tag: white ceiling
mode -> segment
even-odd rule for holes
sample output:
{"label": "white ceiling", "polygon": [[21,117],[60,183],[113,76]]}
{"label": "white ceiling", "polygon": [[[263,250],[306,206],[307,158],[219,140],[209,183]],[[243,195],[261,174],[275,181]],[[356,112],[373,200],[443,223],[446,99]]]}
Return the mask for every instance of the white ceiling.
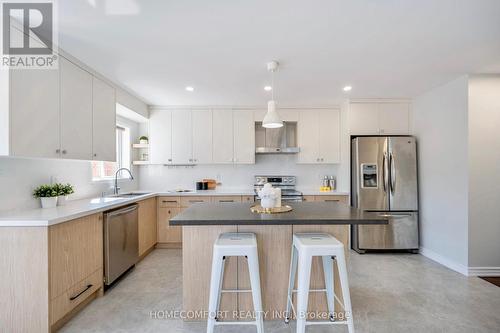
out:
{"label": "white ceiling", "polygon": [[[171,1],[161,0],[59,0],[60,46],[67,51],[153,105],[265,105],[270,94],[262,89],[271,81],[265,62],[275,59],[282,63],[276,78],[276,101],[282,105],[332,105],[346,95],[341,89],[346,83],[353,86],[351,97],[412,97],[463,74],[485,72],[500,72],[500,1],[496,0],[310,0],[306,1],[214,0]],[[195,87],[195,92],[184,91],[187,85]]]}

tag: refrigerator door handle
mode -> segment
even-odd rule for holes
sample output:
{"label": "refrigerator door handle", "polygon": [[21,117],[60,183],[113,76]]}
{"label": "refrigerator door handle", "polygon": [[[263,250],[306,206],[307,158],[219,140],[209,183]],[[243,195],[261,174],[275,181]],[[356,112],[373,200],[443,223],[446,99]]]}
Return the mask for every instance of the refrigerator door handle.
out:
{"label": "refrigerator door handle", "polygon": [[383,213],[385,214],[381,214],[377,215],[380,217],[387,218],[393,218],[395,219],[400,218],[404,218],[412,216],[413,215],[409,213],[401,214],[393,214]]}
{"label": "refrigerator door handle", "polygon": [[395,168],[396,170],[396,164],[395,159],[393,153],[390,153],[389,163],[390,165],[390,189],[391,193],[395,193],[396,181],[396,177],[395,172],[396,174]]}
{"label": "refrigerator door handle", "polygon": [[387,154],[388,153],[384,152],[382,170],[383,184],[383,188],[384,192],[387,192],[388,185],[387,174],[388,173],[387,168],[388,164],[387,159]]}

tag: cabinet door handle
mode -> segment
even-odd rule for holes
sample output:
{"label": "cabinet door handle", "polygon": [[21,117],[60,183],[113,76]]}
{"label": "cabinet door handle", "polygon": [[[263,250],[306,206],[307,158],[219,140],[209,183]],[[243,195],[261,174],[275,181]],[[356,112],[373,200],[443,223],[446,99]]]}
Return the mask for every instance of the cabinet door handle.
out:
{"label": "cabinet door handle", "polygon": [[190,203],[201,203],[205,201],[202,200],[189,200]]}
{"label": "cabinet door handle", "polygon": [[60,149],[56,149],[56,153],[59,154],[60,153]]}
{"label": "cabinet door handle", "polygon": [[177,203],[177,201],[175,200],[162,200],[163,203]]}
{"label": "cabinet door handle", "polygon": [[94,286],[92,284],[88,284],[82,291],[75,295],[69,298],[71,302],[72,301],[76,299],[88,290]]}
{"label": "cabinet door handle", "polygon": [[68,152],[66,150],[62,150],[62,154],[66,154]]}
{"label": "cabinet door handle", "polygon": [[226,203],[230,202],[234,202],[234,200],[219,200],[219,202],[223,202]]}
{"label": "cabinet door handle", "polygon": [[97,157],[97,154],[95,153],[92,155],[95,157]]}
{"label": "cabinet door handle", "polygon": [[337,199],[325,199],[324,202],[338,202],[341,200]]}

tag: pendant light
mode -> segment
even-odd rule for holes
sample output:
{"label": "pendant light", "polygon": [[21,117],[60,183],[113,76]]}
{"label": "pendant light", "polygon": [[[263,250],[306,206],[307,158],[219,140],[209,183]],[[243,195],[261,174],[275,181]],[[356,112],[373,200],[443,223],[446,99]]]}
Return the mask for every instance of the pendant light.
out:
{"label": "pendant light", "polygon": [[271,72],[272,76],[272,99],[268,103],[268,108],[265,116],[263,120],[262,126],[265,128],[279,128],[283,126],[283,122],[276,109],[276,103],[274,99],[274,93],[275,89],[274,82],[274,73],[277,69],[279,65],[277,61],[272,61],[267,64],[267,69]]}

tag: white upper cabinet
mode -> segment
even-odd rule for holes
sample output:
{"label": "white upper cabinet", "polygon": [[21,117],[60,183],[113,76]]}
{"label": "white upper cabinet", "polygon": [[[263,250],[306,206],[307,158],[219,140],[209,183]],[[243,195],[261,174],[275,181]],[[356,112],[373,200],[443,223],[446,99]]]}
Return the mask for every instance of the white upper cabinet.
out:
{"label": "white upper cabinet", "polygon": [[379,103],[379,121],[380,133],[381,135],[392,134],[409,134],[409,103]]}
{"label": "white upper cabinet", "polygon": [[176,110],[172,112],[172,164],[193,164],[192,145],[192,133],[191,110]]}
{"label": "white upper cabinet", "polygon": [[409,103],[403,102],[351,102],[349,112],[349,127],[351,135],[384,135],[409,134]]}
{"label": "white upper cabinet", "polygon": [[[4,87],[10,91],[10,155],[14,156],[58,158],[60,154],[59,101],[59,70],[10,70],[10,87]],[[7,105],[4,111],[9,113]],[[7,127],[5,134],[9,131]]]}
{"label": "white upper cabinet", "polygon": [[379,135],[379,124],[378,103],[350,103],[349,117],[350,131],[351,134],[366,135]]}
{"label": "white upper cabinet", "polygon": [[255,130],[254,113],[250,110],[237,110],[233,112],[234,152],[234,163],[241,164],[255,164]]}
{"label": "white upper cabinet", "polygon": [[93,159],[103,161],[116,161],[116,110],[115,89],[101,80],[93,76],[92,92],[93,91],[92,97],[93,125],[92,141],[93,143]]}
{"label": "white upper cabinet", "polygon": [[318,110],[319,118],[319,155],[322,163],[340,163],[340,130],[341,126],[340,119],[340,110]]}
{"label": "white upper cabinet", "polygon": [[297,140],[300,151],[297,162],[300,163],[319,163],[319,133],[318,129],[319,115],[317,110],[303,110],[305,111],[300,111],[297,132]]}
{"label": "white upper cabinet", "polygon": [[59,58],[60,74],[60,108],[61,116],[60,120],[61,130],[61,157],[69,159],[77,159],[92,160],[92,75],[62,57]]}
{"label": "white upper cabinet", "polygon": [[213,163],[217,163],[232,164],[234,159],[233,154],[234,150],[233,127],[233,110],[213,110]]}
{"label": "white upper cabinet", "polygon": [[149,127],[150,157],[151,164],[172,164],[172,111],[168,110],[154,110],[150,112]]}
{"label": "white upper cabinet", "polygon": [[213,149],[212,144],[212,110],[192,110],[191,117],[192,117],[193,149],[192,147],[193,155],[193,162],[197,164],[208,164],[212,163],[212,153]]}
{"label": "white upper cabinet", "polygon": [[305,164],[329,164],[340,163],[340,111],[336,109],[317,109],[313,110],[304,110],[299,112],[298,133],[298,145],[300,149],[297,162]]}

